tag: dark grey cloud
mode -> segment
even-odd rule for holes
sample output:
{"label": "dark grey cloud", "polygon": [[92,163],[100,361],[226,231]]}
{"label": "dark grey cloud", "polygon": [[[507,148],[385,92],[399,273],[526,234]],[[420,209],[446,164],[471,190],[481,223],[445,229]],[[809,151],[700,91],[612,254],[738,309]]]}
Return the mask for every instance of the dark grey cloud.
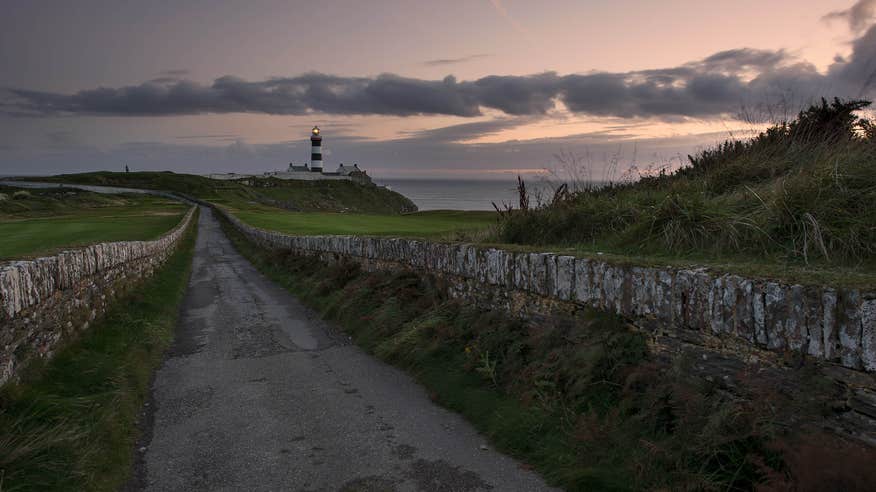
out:
{"label": "dark grey cloud", "polygon": [[551,72],[522,76],[488,76],[472,81],[457,81],[452,75],[440,80],[427,80],[384,74],[374,77],[345,77],[316,73],[251,82],[234,76],[223,76],[206,85],[186,80],[156,79],[138,85],[114,88],[101,87],[67,94],[12,88],[0,100],[0,113],[37,116],[76,115],[154,116],[217,113],[254,113],[296,115],[319,113],[343,115],[449,115],[465,117],[480,116],[484,109],[496,110],[512,116],[535,116],[547,114],[560,100],[574,113],[599,116],[676,118],[691,117],[712,117],[736,113],[740,108],[791,94],[803,104],[819,96],[857,97],[870,94],[876,63],[876,27],[871,27],[853,42],[851,55],[834,63],[825,74],[783,51],[740,49],[719,52],[705,58],[671,68],[615,73],[603,72],[561,75]]}
{"label": "dark grey cloud", "polygon": [[840,20],[848,23],[849,27],[852,32],[859,33],[868,28],[876,17],[876,0],[858,0],[853,6],[845,10],[831,12],[824,16],[823,20],[829,21]]}
{"label": "dark grey cloud", "polygon": [[876,76],[876,26],[873,26],[853,42],[851,55],[845,60],[836,61],[831,67],[830,74],[841,84],[846,87],[847,92],[857,96],[862,97],[872,93],[874,88],[874,76]]}
{"label": "dark grey cloud", "polygon": [[481,53],[479,54],[474,54],[457,58],[434,59],[423,62],[424,65],[429,66],[444,66],[457,64],[471,61],[482,58],[492,56],[489,54]]}
{"label": "dark grey cloud", "polygon": [[511,115],[536,115],[545,113],[554,107],[554,98],[559,95],[561,78],[557,74],[550,72],[549,73],[526,76],[487,76],[471,83],[466,84],[466,90],[472,92],[481,106],[500,110]]}

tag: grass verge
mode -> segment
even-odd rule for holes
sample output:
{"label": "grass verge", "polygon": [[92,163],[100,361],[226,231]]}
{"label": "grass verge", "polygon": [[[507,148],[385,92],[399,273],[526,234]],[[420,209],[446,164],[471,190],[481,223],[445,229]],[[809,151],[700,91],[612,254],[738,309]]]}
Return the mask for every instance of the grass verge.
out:
{"label": "grass verge", "polygon": [[20,383],[7,385],[0,392],[0,491],[33,490],[117,490],[128,478],[133,460],[133,445],[137,437],[137,418],[148,393],[151,376],[172,340],[180,303],[185,292],[196,235],[195,220],[179,248],[153,276],[113,304],[106,314],[79,338],[60,350],[53,359],[39,367],[30,367]]}
{"label": "grass verge", "polygon": [[876,476],[870,464],[876,457],[874,451],[800,423],[821,421],[824,402],[812,396],[802,402],[772,385],[754,380],[730,389],[720,378],[709,380],[691,376],[690,359],[668,362],[649,353],[643,336],[612,315],[590,312],[573,320],[548,320],[534,326],[444,297],[440,280],[410,273],[362,273],[354,264],[325,265],[311,259],[259,249],[223,220],[225,230],[236,246],[262,272],[319,311],[326,318],[339,323],[358,345],[380,358],[410,372],[428,389],[435,401],[465,416],[500,449],[536,469],[551,483],[569,490],[822,490],[826,489],[867,490]]}
{"label": "grass verge", "polygon": [[248,208],[233,210],[234,215],[247,223],[256,227],[289,234],[312,235],[363,235],[435,238],[447,238],[457,234],[462,234],[486,229],[496,224],[496,214],[492,212],[470,211],[452,211],[446,210],[421,212],[399,215],[356,214],[319,212],[306,213]]}

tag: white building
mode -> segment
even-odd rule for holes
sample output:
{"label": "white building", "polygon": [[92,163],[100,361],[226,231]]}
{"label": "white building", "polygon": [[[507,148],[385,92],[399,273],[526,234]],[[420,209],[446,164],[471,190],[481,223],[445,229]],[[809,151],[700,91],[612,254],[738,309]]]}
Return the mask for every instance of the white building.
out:
{"label": "white building", "polygon": [[346,180],[371,183],[371,179],[364,170],[360,169],[356,163],[348,167],[341,162],[335,172],[325,172],[322,156],[322,136],[319,127],[314,127],[311,134],[311,156],[310,163],[289,163],[287,170],[268,172],[261,176],[231,173],[221,174],[212,174],[208,175],[211,179],[228,180],[243,179],[257,177],[270,177],[287,180],[305,180],[309,181],[320,180]]}

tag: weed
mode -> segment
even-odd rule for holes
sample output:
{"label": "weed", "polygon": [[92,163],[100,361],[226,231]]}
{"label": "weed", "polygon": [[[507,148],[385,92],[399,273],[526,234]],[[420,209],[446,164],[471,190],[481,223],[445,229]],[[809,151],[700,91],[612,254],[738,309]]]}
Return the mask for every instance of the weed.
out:
{"label": "weed", "polygon": [[495,359],[491,359],[489,349],[481,354],[480,364],[475,370],[482,375],[493,384],[494,387],[498,387],[498,383],[496,373],[496,365],[497,361]]}
{"label": "weed", "polygon": [[0,394],[0,478],[3,491],[34,490],[118,490],[128,477],[133,459],[133,446],[137,436],[136,422],[148,392],[152,372],[161,361],[164,350],[171,342],[179,306],[185,290],[194,246],[195,231],[189,230],[180,247],[156,274],[115,302],[106,314],[78,339],[59,350],[53,359],[39,367],[29,367],[21,382],[4,386]]}

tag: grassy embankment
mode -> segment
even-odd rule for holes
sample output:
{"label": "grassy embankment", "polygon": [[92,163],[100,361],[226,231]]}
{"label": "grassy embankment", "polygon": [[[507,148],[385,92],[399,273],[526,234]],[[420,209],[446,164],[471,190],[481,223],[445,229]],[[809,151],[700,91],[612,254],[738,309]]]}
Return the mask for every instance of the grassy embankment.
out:
{"label": "grassy embankment", "polygon": [[72,248],[100,242],[128,240],[146,240],[153,239],[173,228],[181,219],[187,208],[181,203],[163,198],[135,194],[107,195],[71,190],[22,190],[0,186],[0,260],[44,256],[65,248]]}
{"label": "grassy embankment", "polygon": [[116,301],[106,314],[76,340],[61,349],[49,362],[38,367],[30,366],[20,383],[7,385],[0,392],[0,490],[118,490],[128,478],[133,460],[133,446],[137,437],[137,419],[148,393],[151,376],[172,340],[180,303],[184,295],[194,247],[196,222],[192,227],[178,249],[155,275]]}
{"label": "grassy embankment", "polygon": [[442,211],[430,211],[399,215],[316,213],[300,213],[270,210],[237,209],[231,211],[240,219],[256,227],[292,234],[315,235],[386,235],[403,237],[452,238],[458,234],[470,234],[490,227],[496,224],[496,214],[492,212]]}
{"label": "grassy embankment", "polygon": [[783,278],[795,281],[876,287],[876,172],[876,131],[871,123],[854,115],[869,103],[835,101],[829,105],[826,101],[800,113],[795,120],[775,126],[748,141],[730,141],[690,157],[690,165],[673,173],[646,177],[637,182],[583,190],[558,196],[551,203],[505,213],[496,242],[517,244],[523,247],[564,249],[587,257],[599,253],[642,264],[698,264],[714,266],[717,270]]}
{"label": "grassy embankment", "polygon": [[[555,320],[532,326],[446,298],[437,279],[406,273],[363,273],[353,265],[327,266],[311,259],[260,250],[223,220],[226,232],[235,244],[261,271],[319,311],[325,318],[338,322],[360,347],[414,374],[437,402],[465,416],[499,448],[535,468],[552,483],[570,490],[750,490],[757,485],[768,485],[777,490],[867,489],[876,479],[872,465],[876,452],[829,435],[804,422],[819,422],[830,401],[813,397],[802,402],[773,385],[746,381],[730,390],[720,377],[708,381],[689,369],[695,361],[682,358],[668,364],[648,353],[644,335],[630,330],[619,317],[591,312],[573,320]],[[824,384],[816,375],[800,374],[802,388]]]}

